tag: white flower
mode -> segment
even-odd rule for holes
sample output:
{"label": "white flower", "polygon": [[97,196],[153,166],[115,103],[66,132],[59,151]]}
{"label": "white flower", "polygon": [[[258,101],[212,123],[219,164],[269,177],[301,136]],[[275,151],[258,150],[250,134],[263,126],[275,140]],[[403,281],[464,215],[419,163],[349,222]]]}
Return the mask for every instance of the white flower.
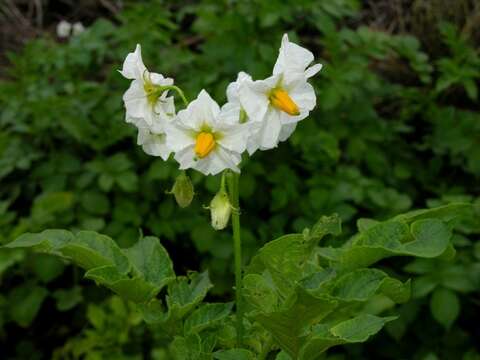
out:
{"label": "white flower", "polygon": [[56,31],[58,37],[61,38],[65,38],[69,37],[72,29],[72,25],[68,22],[64,20],[62,20],[57,24]]}
{"label": "white flower", "polygon": [[148,154],[154,156],[160,156],[163,160],[167,160],[172,151],[167,145],[166,140],[165,127],[174,117],[175,110],[173,97],[168,97],[163,100],[164,102],[162,105],[166,113],[163,113],[153,119],[153,122],[150,126],[143,118],[130,118],[128,120],[136,125],[138,129],[137,144],[142,146],[143,150]]}
{"label": "white flower", "polygon": [[85,28],[81,22],[77,22],[73,24],[72,32],[74,36],[76,36],[80,34],[85,31]]}
{"label": "white flower", "polygon": [[241,160],[241,153],[245,150],[247,133],[245,128],[227,121],[221,116],[220,109],[218,105],[205,90],[202,90],[196,100],[192,101],[186,109],[179,111],[176,118],[166,127],[167,139],[167,144],[175,153],[175,159],[180,163],[180,169],[194,168],[206,175],[215,175],[226,169],[231,169],[237,172],[241,171],[237,166]]}
{"label": "white flower", "polygon": [[160,74],[149,72],[143,63],[140,45],[137,45],[135,52],[129,53],[124,62],[122,70],[120,72],[125,78],[133,80],[129,88],[125,93],[123,97],[126,109],[126,122],[134,122],[139,119],[143,119],[151,127],[157,119],[161,120],[168,116],[169,107],[167,99],[167,91],[161,89],[162,86],[168,86],[173,85],[173,79],[169,78],[165,78]]}
{"label": "white flower", "polygon": [[315,107],[316,99],[314,88],[306,81],[323,67],[319,64],[308,67],[314,58],[312,53],[308,50],[290,42],[286,33],[283,37],[278,57],[273,70],[273,75],[265,80],[253,81],[243,81],[239,88],[239,100],[250,121],[257,123],[257,127],[252,125],[252,143],[256,147],[249,147],[250,153],[258,148],[264,150],[276,147],[279,141],[285,141],[295,129],[297,122],[307,117],[310,111]]}
{"label": "white flower", "polygon": [[240,72],[237,77],[236,81],[229,84],[226,92],[228,101],[221,109],[222,118],[228,122],[234,124],[241,124],[241,126],[246,128],[246,130],[249,134],[247,141],[247,150],[251,156],[258,148],[254,134],[258,133],[259,123],[250,122],[247,114],[240,101],[239,95],[239,91],[242,83],[246,82],[251,83],[253,81],[250,75],[244,72]]}

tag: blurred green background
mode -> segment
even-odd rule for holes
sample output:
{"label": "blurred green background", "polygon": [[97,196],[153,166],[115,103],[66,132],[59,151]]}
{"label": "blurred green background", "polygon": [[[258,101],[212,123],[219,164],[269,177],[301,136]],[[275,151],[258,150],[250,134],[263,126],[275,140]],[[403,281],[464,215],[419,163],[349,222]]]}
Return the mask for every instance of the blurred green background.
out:
{"label": "blurred green background", "polygon": [[[477,0],[383,1],[329,0],[75,1],[3,1],[0,6],[0,243],[7,243],[23,233],[51,228],[90,229],[112,236],[123,248],[136,242],[140,233],[157,235],[172,256],[177,274],[208,269],[215,285],[209,299],[225,300],[232,299],[232,246],[229,231],[216,232],[210,227],[208,211],[203,209],[218,189],[220,179],[191,172],[197,195],[189,209],[179,209],[171,195],[166,195],[178,173],[176,162],[147,156],[137,144],[135,127],[125,123],[121,96],[130,84],[117,73],[126,55],[140,42],[147,68],[170,77],[193,99],[203,87],[220,102],[225,101],[225,88],[242,69],[258,80],[270,75],[283,33],[312,51],[325,68],[312,80],[317,94],[317,107],[308,119],[302,121],[289,141],[268,152],[257,152],[244,166],[241,181],[242,222],[246,261],[262,244],[286,232],[299,231],[315,222],[320,215],[338,213],[344,222],[344,237],[353,234],[358,218],[384,219],[411,209],[461,201],[473,202],[480,208],[480,120],[478,90],[480,75],[480,4]],[[77,269],[49,255],[0,250],[0,359],[162,359],[162,345],[154,329],[144,324],[129,304],[86,281]],[[401,317],[367,344],[335,348],[325,356],[329,359],[479,359],[480,269],[480,225],[475,221],[462,225],[454,240],[457,251],[456,261],[418,260],[410,263],[397,259],[382,263],[386,271],[406,279],[414,273],[413,301],[398,308]],[[86,31],[61,39],[55,30],[60,20],[82,23]]]}

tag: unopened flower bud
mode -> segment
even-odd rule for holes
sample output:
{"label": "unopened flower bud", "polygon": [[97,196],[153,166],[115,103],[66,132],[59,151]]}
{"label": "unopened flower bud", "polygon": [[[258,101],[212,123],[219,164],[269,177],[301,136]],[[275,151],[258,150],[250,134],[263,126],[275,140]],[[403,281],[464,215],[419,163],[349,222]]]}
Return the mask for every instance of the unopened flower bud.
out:
{"label": "unopened flower bud", "polygon": [[216,230],[221,230],[225,228],[228,224],[229,219],[232,211],[232,206],[229,199],[228,195],[223,186],[212,200],[210,204],[209,208],[211,212],[211,217],[212,227]]}
{"label": "unopened flower bud", "polygon": [[183,208],[189,206],[193,199],[194,195],[194,188],[192,183],[190,179],[183,171],[177,178],[169,194],[173,194],[178,205]]}

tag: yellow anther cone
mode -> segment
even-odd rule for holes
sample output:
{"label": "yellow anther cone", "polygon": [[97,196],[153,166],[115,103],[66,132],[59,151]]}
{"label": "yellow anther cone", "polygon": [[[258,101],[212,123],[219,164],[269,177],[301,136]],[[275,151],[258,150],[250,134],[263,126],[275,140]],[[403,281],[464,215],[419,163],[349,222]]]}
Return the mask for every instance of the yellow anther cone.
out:
{"label": "yellow anther cone", "polygon": [[291,98],[288,93],[288,92],[280,88],[272,90],[269,98],[272,105],[277,108],[285,112],[290,115],[295,116],[300,114],[299,108]]}
{"label": "yellow anther cone", "polygon": [[200,158],[203,158],[207,156],[215,147],[216,143],[213,134],[208,132],[202,132],[197,135],[196,139],[195,150],[196,155]]}

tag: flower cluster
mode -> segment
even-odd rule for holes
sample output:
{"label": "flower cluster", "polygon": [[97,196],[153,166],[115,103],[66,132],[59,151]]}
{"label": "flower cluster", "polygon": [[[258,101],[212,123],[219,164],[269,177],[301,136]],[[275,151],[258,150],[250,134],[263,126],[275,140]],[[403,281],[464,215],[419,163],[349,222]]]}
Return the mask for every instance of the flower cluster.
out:
{"label": "flower cluster", "polygon": [[[126,121],[135,125],[138,129],[137,141],[143,148],[146,153],[167,160],[172,152],[181,169],[195,169],[206,175],[215,175],[227,169],[238,172],[243,151],[247,151],[251,155],[258,150],[266,150],[276,147],[280,141],[284,141],[293,133],[298,122],[306,117],[316,104],[315,91],[307,81],[321,69],[321,64],[310,65],[314,59],[313,54],[308,50],[290,41],[285,33],[271,77],[261,80],[253,80],[250,75],[240,71],[236,80],[227,87],[227,103],[221,107],[210,96],[205,89],[201,91],[195,100],[188,103],[179,88],[175,86],[173,79],[148,71],[142,60],[140,44],[125,60],[121,74],[126,78],[133,81],[123,97],[126,110]],[[178,92],[187,107],[176,113],[174,99],[170,92]]]}

